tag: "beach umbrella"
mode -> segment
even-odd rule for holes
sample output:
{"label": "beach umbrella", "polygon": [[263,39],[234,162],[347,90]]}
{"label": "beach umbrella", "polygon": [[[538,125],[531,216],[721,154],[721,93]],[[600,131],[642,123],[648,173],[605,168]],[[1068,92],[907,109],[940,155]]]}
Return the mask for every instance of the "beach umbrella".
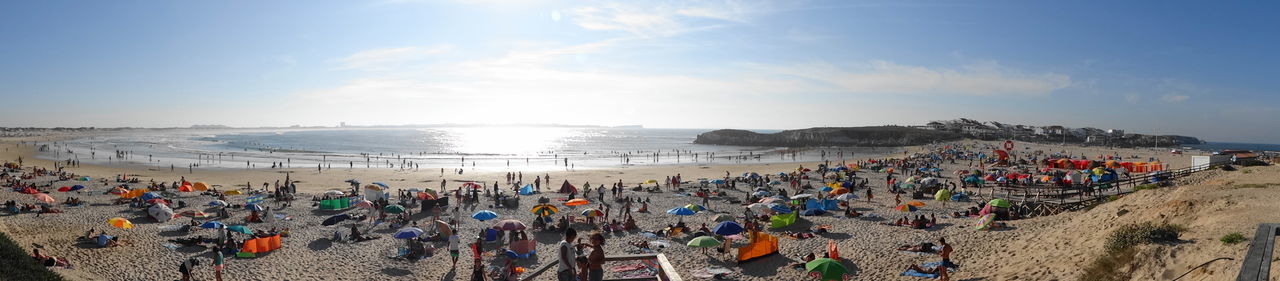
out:
{"label": "beach umbrella", "polygon": [[220,200],[214,200],[207,203],[208,206],[228,206],[228,203],[224,201]]}
{"label": "beach umbrella", "polygon": [[480,221],[484,221],[497,218],[498,216],[497,214],[491,211],[487,210],[482,210],[477,212],[472,215],[472,218]]}
{"label": "beach umbrella", "polygon": [[33,195],[33,198],[38,201],[43,202],[50,204],[52,204],[57,201],[49,195],[47,194],[41,193],[37,193]]}
{"label": "beach umbrella", "polygon": [[754,203],[749,205],[748,204],[747,208],[752,210],[753,211],[762,211],[770,209],[769,205],[765,203]]}
{"label": "beach umbrella", "polygon": [[390,204],[392,205],[385,206],[383,209],[384,212],[392,214],[397,214],[404,213],[406,209],[402,206],[397,204]]}
{"label": "beach umbrella", "polygon": [[696,212],[700,212],[708,209],[698,204],[689,204],[684,206],[686,208],[692,210]]}
{"label": "beach umbrella", "polygon": [[847,279],[848,269],[838,261],[828,258],[818,258],[805,264],[805,267],[810,276],[817,278],[823,281],[839,281]]}
{"label": "beach umbrella", "polygon": [[988,202],[988,206],[989,205],[996,207],[1008,208],[1011,207],[1011,202],[1005,199],[1000,198],[996,198]]}
{"label": "beach umbrella", "polygon": [[896,207],[894,209],[899,211],[906,212],[914,212],[918,210],[917,206],[913,206],[908,204],[904,204]]}
{"label": "beach umbrella", "polygon": [[712,237],[708,236],[701,236],[690,240],[687,244],[687,246],[701,248],[710,248],[720,246],[721,242]]}
{"label": "beach umbrella", "polygon": [[935,197],[934,195],[936,201],[948,201],[951,199],[951,195],[952,195],[949,190],[945,189],[940,189],[935,193]]}
{"label": "beach umbrella", "polygon": [[229,190],[222,193],[225,195],[239,195],[244,194],[239,190]]}
{"label": "beach umbrella", "polygon": [[819,189],[819,190],[823,192],[829,192],[834,190],[834,188],[830,186],[825,186]]}
{"label": "beach umbrella", "polygon": [[985,214],[979,218],[975,226],[975,230],[982,230],[989,229],[995,219],[995,214]]}
{"label": "beach umbrella", "polygon": [[264,207],[258,204],[247,204],[249,205],[245,205],[246,210],[255,211],[264,211],[265,209]]}
{"label": "beach umbrella", "polygon": [[386,184],[381,182],[373,182],[372,184],[376,185],[382,188],[384,189],[382,190],[390,189],[389,185]]}
{"label": "beach umbrella", "polygon": [[578,198],[580,199],[576,199],[570,200],[565,202],[564,205],[569,206],[580,206],[589,204],[589,201],[584,199]]}
{"label": "beach umbrella", "polygon": [[418,192],[414,195],[420,200],[433,200],[437,199],[437,197],[429,193],[425,192]]}
{"label": "beach umbrella", "polygon": [[667,211],[668,214],[680,216],[688,216],[696,214],[696,211],[694,211],[684,207],[677,207],[679,208],[674,208]]}
{"label": "beach umbrella", "polygon": [[549,216],[558,213],[558,208],[552,205],[545,204],[541,204],[533,207],[530,211],[534,214],[538,216]]}
{"label": "beach umbrella", "polygon": [[354,207],[363,208],[367,209],[374,208],[374,206],[372,202],[368,200],[366,200],[360,199],[362,200],[358,200],[355,204],[353,204]]}
{"label": "beach umbrella", "polygon": [[834,199],[836,200],[847,201],[860,198],[858,196],[851,193],[846,193],[835,197]]}
{"label": "beach umbrella", "polygon": [[733,235],[741,233],[744,229],[741,225],[735,222],[731,221],[723,221],[716,225],[712,230],[715,234],[725,236]]}
{"label": "beach umbrella", "polygon": [[813,197],[813,195],[811,194],[806,193],[804,194],[799,194],[791,196],[790,200],[791,199],[794,200],[801,199],[805,199]]}
{"label": "beach umbrella", "polygon": [[366,190],[379,191],[383,191],[384,189],[382,186],[370,184],[371,185],[366,185],[365,188]]}
{"label": "beach umbrella", "polygon": [[336,190],[329,190],[324,193],[324,195],[331,196],[343,196],[346,194],[342,191]]}
{"label": "beach umbrella", "polygon": [[850,192],[851,191],[847,188],[839,187],[841,188],[836,188],[828,193],[831,195],[838,195],[845,194]]}
{"label": "beach umbrella", "polygon": [[209,189],[209,185],[207,183],[203,182],[197,182],[192,185],[193,190],[198,191],[206,191]]}
{"label": "beach umbrella", "polygon": [[484,186],[476,183],[474,182],[467,182],[463,184],[463,188],[477,189],[481,189],[485,187]]}
{"label": "beach umbrella", "polygon": [[394,238],[399,239],[410,239],[415,238],[421,236],[424,232],[423,230],[415,227],[406,227],[408,228],[403,228],[397,231],[393,236]]}
{"label": "beach umbrella", "polygon": [[349,219],[353,217],[352,216],[348,214],[341,214],[333,216],[332,216],[326,219],[322,222],[322,226],[328,226],[335,225],[341,222]]}
{"label": "beach umbrella", "polygon": [[906,204],[909,205],[917,207],[922,207],[926,206],[926,204],[922,202],[918,201],[911,201]]}
{"label": "beach umbrella", "polygon": [[118,228],[125,229],[129,229],[134,227],[133,223],[126,219],[121,217],[116,217],[108,220],[108,224],[113,227]]}
{"label": "beach umbrella", "polygon": [[713,221],[718,222],[734,221],[737,219],[731,215],[725,214],[717,214],[713,219]]}
{"label": "beach umbrella", "polygon": [[233,226],[228,226],[227,228],[229,231],[241,233],[251,235],[253,235],[253,231],[248,228],[247,226],[241,225],[235,225]]}
{"label": "beach umbrella", "polygon": [[762,197],[769,196],[771,193],[767,191],[757,191],[752,195],[758,197]]}
{"label": "beach umbrella", "polygon": [[582,216],[591,217],[600,217],[604,215],[604,213],[599,210],[592,208],[584,210],[581,213]]}
{"label": "beach umbrella", "polygon": [[452,235],[453,231],[451,226],[447,223],[441,220],[436,220],[435,222],[434,220],[434,225],[437,231],[441,234],[445,236],[449,236]]}
{"label": "beach umbrella", "polygon": [[426,193],[426,194],[431,196],[434,198],[439,198],[440,196],[436,190],[429,188],[423,188],[423,190],[419,193]]}
{"label": "beach umbrella", "polygon": [[210,221],[202,224],[198,227],[209,229],[218,228],[222,228],[226,226],[222,223],[217,221]]}
{"label": "beach umbrella", "polygon": [[789,207],[785,205],[781,204],[778,204],[774,203],[776,204],[771,204],[769,205],[769,209],[775,212],[782,214],[788,214],[793,212],[793,210]]}
{"label": "beach umbrella", "polygon": [[526,225],[522,222],[518,220],[509,219],[500,221],[494,225],[495,229],[503,231],[509,231],[522,230],[526,229]]}

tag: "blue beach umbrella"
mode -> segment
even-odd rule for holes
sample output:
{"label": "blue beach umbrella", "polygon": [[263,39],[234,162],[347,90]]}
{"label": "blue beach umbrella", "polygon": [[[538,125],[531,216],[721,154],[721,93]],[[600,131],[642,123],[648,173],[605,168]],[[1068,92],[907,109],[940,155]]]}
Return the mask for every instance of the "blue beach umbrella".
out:
{"label": "blue beach umbrella", "polygon": [[262,211],[266,209],[260,205],[256,204],[249,204],[245,206],[246,209],[252,211]]}
{"label": "blue beach umbrella", "polygon": [[390,187],[388,185],[381,182],[374,182],[371,184],[377,185],[385,189],[390,189]]}
{"label": "blue beach umbrella", "polygon": [[418,237],[422,235],[424,231],[418,228],[414,227],[410,227],[401,229],[392,236],[397,239],[409,239]]}
{"label": "blue beach umbrella", "polygon": [[235,232],[251,235],[253,235],[253,232],[247,226],[241,225],[233,225],[235,226],[230,226],[226,228],[229,230]]}
{"label": "blue beach umbrella", "polygon": [[72,191],[80,190],[85,188],[85,186],[81,185],[75,185],[70,188],[71,192]]}
{"label": "blue beach umbrella", "polygon": [[744,229],[741,225],[735,222],[731,221],[724,221],[715,226],[712,230],[715,234],[725,236],[733,235],[741,233]]}
{"label": "blue beach umbrella", "polygon": [[217,221],[210,221],[202,224],[199,226],[202,228],[210,229],[211,228],[221,228],[226,226],[222,223]]}
{"label": "blue beach umbrella", "polygon": [[669,214],[680,216],[688,216],[696,214],[696,212],[685,207],[677,207],[679,208],[674,208],[667,211],[668,215]]}
{"label": "blue beach umbrella", "polygon": [[487,210],[482,210],[477,212],[472,215],[472,218],[477,220],[484,221],[497,218],[498,216],[497,214],[491,211]]}

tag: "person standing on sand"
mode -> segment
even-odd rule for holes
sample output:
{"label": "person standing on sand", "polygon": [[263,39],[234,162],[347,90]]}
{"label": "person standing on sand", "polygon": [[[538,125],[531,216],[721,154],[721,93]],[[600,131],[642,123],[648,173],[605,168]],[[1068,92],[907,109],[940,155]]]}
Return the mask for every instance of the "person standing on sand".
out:
{"label": "person standing on sand", "polygon": [[604,271],[602,266],[605,262],[605,255],[603,247],[605,240],[604,236],[598,232],[596,232],[590,235],[590,242],[591,252],[588,256],[588,281],[599,281],[603,280]]}
{"label": "person standing on sand", "polygon": [[575,259],[576,255],[572,241],[576,240],[576,231],[572,228],[565,228],[564,235],[564,240],[560,241],[558,245],[558,266],[556,274],[558,281],[576,281],[576,272],[575,267],[576,263]]}
{"label": "person standing on sand", "polygon": [[181,263],[179,267],[179,271],[182,277],[181,278],[182,281],[191,281],[191,272],[194,267],[199,265],[198,261],[193,258],[188,258]]}
{"label": "person standing on sand", "polygon": [[945,238],[940,238],[939,242],[943,247],[939,252],[942,259],[941,265],[947,267],[959,267],[955,264],[950,260],[950,256],[954,249],[950,244],[946,242]]}
{"label": "person standing on sand", "polygon": [[222,281],[222,272],[224,265],[223,266],[224,260],[224,255],[223,251],[215,251],[216,254],[214,258],[214,266],[213,266],[215,274],[216,281]]}

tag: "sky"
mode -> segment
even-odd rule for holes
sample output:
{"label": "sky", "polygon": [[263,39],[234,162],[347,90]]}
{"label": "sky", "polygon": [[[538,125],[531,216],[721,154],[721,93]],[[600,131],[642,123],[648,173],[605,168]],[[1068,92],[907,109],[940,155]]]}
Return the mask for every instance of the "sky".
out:
{"label": "sky", "polygon": [[309,1],[3,1],[0,9],[0,126],[164,127],[215,124],[232,126],[458,124],[533,124],[642,125],[653,128],[794,129],[821,126],[912,125],[960,117],[1020,124],[1124,129],[1131,132],[1190,135],[1213,141],[1280,143],[1280,91],[1274,82],[1280,75],[1280,2],[1270,1],[696,1],[413,0]]}

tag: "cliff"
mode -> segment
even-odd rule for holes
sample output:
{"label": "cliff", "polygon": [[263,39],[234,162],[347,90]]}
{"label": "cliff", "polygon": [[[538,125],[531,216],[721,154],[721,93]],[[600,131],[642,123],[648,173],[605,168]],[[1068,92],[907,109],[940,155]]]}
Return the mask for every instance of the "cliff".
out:
{"label": "cliff", "polygon": [[892,126],[879,126],[875,127],[830,127],[789,130],[771,134],[764,134],[743,130],[722,129],[704,133],[698,135],[693,143],[700,144],[752,146],[793,147],[839,146],[884,147],[921,145],[937,142],[950,141],[962,139],[963,135],[957,133]]}

